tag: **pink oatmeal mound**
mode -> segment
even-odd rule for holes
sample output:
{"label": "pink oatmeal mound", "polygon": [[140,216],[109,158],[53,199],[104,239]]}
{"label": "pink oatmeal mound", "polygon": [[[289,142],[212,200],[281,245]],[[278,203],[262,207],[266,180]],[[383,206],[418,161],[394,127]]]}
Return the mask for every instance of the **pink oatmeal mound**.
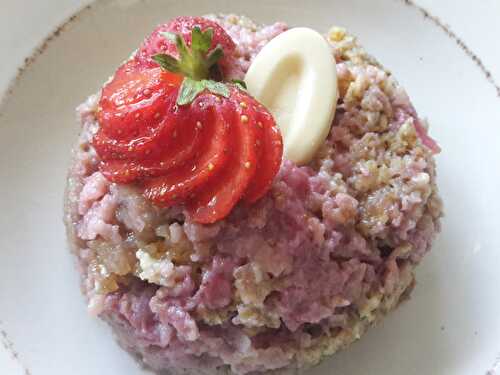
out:
{"label": "pink oatmeal mound", "polygon": [[[285,159],[269,193],[254,205],[238,204],[228,217],[209,226],[192,222],[182,206],[159,208],[145,198],[138,187],[109,182],[99,171],[99,157],[90,143],[99,126],[95,117],[99,95],[90,96],[77,110],[81,130],[68,177],[65,207],[65,220],[70,244],[75,255],[89,311],[110,324],[122,346],[136,355],[149,368],[170,373],[211,374],[221,372],[244,374],[274,370],[305,368],[318,363],[322,358],[348,346],[409,295],[414,285],[414,270],[429,249],[438,230],[443,208],[437,191],[434,155],[440,149],[427,134],[426,125],[418,117],[406,93],[389,73],[364,51],[353,37],[340,28],[334,28],[326,35],[337,63],[339,98],[334,122],[326,142],[309,165],[300,167]],[[207,16],[220,24],[236,43],[235,58],[227,69],[231,77],[241,79],[255,56],[267,42],[288,28],[282,23],[259,27],[245,16]]]}

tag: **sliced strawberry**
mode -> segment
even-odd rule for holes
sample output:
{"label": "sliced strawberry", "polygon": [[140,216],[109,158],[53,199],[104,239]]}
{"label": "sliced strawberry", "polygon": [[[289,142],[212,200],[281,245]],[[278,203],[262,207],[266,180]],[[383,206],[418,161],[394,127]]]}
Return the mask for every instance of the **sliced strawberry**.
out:
{"label": "sliced strawberry", "polygon": [[[168,131],[162,127],[148,136],[122,141],[107,136],[103,131],[99,131],[93,138],[93,145],[100,157],[103,161],[114,160],[143,159],[157,157],[161,156],[162,145],[159,141],[159,133],[167,132]],[[169,126],[168,132],[171,133],[175,130]],[[164,125],[170,125],[169,123]]]}
{"label": "sliced strawberry", "polygon": [[182,165],[189,161],[194,159],[200,152],[203,138],[206,137],[201,128],[198,128],[195,123],[191,125],[180,120],[174,132],[174,137],[170,140],[168,149],[164,147],[163,152],[160,158],[151,160],[146,160],[142,162],[141,169],[145,177],[156,177]]}
{"label": "sliced strawberry", "polygon": [[157,137],[169,140],[174,129],[173,123],[169,121],[173,110],[180,83],[180,76],[164,71],[160,68],[151,69],[146,71],[139,71],[127,63],[117,71],[111,82],[104,87],[99,104],[99,110],[97,116],[100,127],[93,141],[94,147],[103,160],[131,158],[143,158],[156,156],[160,151]]}
{"label": "sliced strawberry", "polygon": [[117,183],[131,183],[137,180],[140,176],[139,168],[137,163],[126,160],[109,160],[101,163],[100,169],[104,176],[110,181]]}
{"label": "sliced strawberry", "polygon": [[163,206],[169,206],[192,193],[209,181],[212,177],[217,176],[226,166],[228,158],[229,136],[230,123],[227,122],[227,118],[218,107],[218,100],[213,94],[205,93],[198,97],[188,109],[191,113],[197,124],[201,126],[203,143],[198,151],[199,157],[187,164],[178,168],[163,176],[146,181],[144,185],[144,193],[146,197]]}
{"label": "sliced strawberry", "polygon": [[234,85],[209,79],[217,76],[218,66],[223,56],[231,59],[235,45],[220,26],[203,18],[180,17],[156,30],[145,42],[135,58],[120,67],[113,78],[102,91],[97,118],[100,126],[92,141],[101,162],[100,169],[109,180],[119,183],[137,183],[145,196],[158,205],[168,207],[177,204],[184,205],[195,222],[207,224],[224,218],[243,197],[248,204],[256,201],[268,191],[280,166],[282,154],[281,137],[269,112],[254,99]]}
{"label": "sliced strawberry", "polygon": [[258,167],[259,173],[257,173],[250,183],[243,199],[248,203],[253,203],[265,195],[271,186],[274,179],[281,165],[283,152],[283,145],[281,135],[271,114],[260,104],[256,102],[257,120],[257,126],[263,130],[264,134],[261,145],[261,153],[258,162]]}
{"label": "sliced strawberry", "polygon": [[240,200],[256,171],[257,163],[256,141],[258,134],[256,127],[256,114],[252,106],[245,107],[240,105],[246,98],[246,94],[237,89],[232,88],[231,96],[226,105],[232,106],[228,114],[231,125],[230,138],[232,143],[230,151],[231,157],[224,169],[217,177],[206,184],[188,204],[188,210],[195,222],[206,224],[212,223],[227,216],[232,209]]}
{"label": "sliced strawberry", "polygon": [[203,136],[202,129],[194,124],[190,125],[184,118],[175,121],[176,126],[174,132],[175,136],[170,140],[166,140],[152,147],[157,147],[164,152],[157,158],[134,161],[134,158],[108,160],[101,169],[105,176],[112,181],[122,183],[127,183],[141,178],[156,177],[161,176],[193,159],[200,150]]}
{"label": "sliced strawberry", "polygon": [[120,139],[127,139],[136,138],[146,134],[157,127],[164,119],[171,106],[172,94],[177,91],[182,81],[182,77],[164,70],[159,67],[146,70],[132,70],[130,61],[117,71],[113,79],[103,88],[97,118],[102,129],[107,135]]}
{"label": "sliced strawberry", "polygon": [[154,30],[150,36],[145,39],[137,53],[136,58],[142,66],[151,67],[158,66],[150,57],[160,53],[164,53],[175,57],[179,56],[175,43],[165,38],[162,33],[167,32],[180,34],[185,40],[187,45],[190,46],[193,27],[198,26],[203,32],[209,28],[213,29],[213,36],[210,49],[214,49],[218,45],[222,46],[224,53],[224,57],[220,62],[223,66],[227,65],[226,60],[231,57],[236,47],[235,43],[222,27],[218,23],[202,17],[196,17],[182,16],[174,19],[168,23],[160,25]]}

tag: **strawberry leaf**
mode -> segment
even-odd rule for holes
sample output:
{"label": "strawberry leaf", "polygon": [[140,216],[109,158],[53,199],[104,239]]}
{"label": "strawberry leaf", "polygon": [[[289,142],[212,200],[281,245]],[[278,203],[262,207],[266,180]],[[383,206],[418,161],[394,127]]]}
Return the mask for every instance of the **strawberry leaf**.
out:
{"label": "strawberry leaf", "polygon": [[193,65],[193,61],[192,63],[193,58],[192,54],[187,45],[184,39],[181,35],[177,34],[176,35],[176,43],[177,49],[179,53],[180,59],[180,61],[181,65],[184,61],[186,64],[190,64]]}
{"label": "strawberry leaf", "polygon": [[191,32],[191,47],[187,46],[186,42],[181,35],[169,32],[164,32],[160,34],[167,39],[175,43],[179,57],[177,60],[172,56],[164,54],[158,54],[151,57],[156,62],[164,69],[175,73],[179,73],[194,80],[203,80],[209,78],[211,70],[224,55],[223,48],[219,45],[210,51],[214,33],[213,28],[208,28],[202,32],[199,26],[194,26]]}
{"label": "strawberry leaf", "polygon": [[162,69],[175,73],[177,73],[181,72],[181,68],[179,66],[179,61],[172,57],[172,56],[164,54],[159,54],[152,56],[152,59],[159,64]]}
{"label": "strawberry leaf", "polygon": [[181,106],[186,105],[192,103],[199,94],[205,90],[207,90],[213,94],[225,97],[229,97],[230,93],[229,89],[225,83],[208,80],[203,80],[199,81],[186,77],[183,81],[180,88],[177,100],[177,104]]}
{"label": "strawberry leaf", "polygon": [[213,36],[213,29],[209,28],[205,31],[203,33],[198,26],[195,26],[192,31],[192,40],[191,47],[193,51],[198,51],[202,53],[207,53],[210,48]]}
{"label": "strawberry leaf", "polygon": [[247,86],[245,82],[242,80],[237,79],[233,79],[231,82],[235,84],[239,88],[246,91],[247,90]]}
{"label": "strawberry leaf", "polygon": [[185,105],[189,104],[205,89],[202,83],[204,81],[197,81],[187,77],[183,81],[178,95],[177,102],[178,105]]}
{"label": "strawberry leaf", "polygon": [[206,81],[202,81],[204,85],[204,87],[214,94],[222,96],[227,98],[231,95],[229,89],[225,83],[208,80],[204,80]]}
{"label": "strawberry leaf", "polygon": [[224,83],[206,79],[214,74],[223,78],[217,63],[224,55],[222,46],[218,45],[210,51],[212,43],[214,32],[212,28],[208,28],[203,32],[199,26],[194,26],[191,32],[191,46],[188,47],[183,37],[179,34],[168,32],[161,33],[162,36],[176,44],[179,59],[166,54],[159,54],[152,56],[152,59],[159,64],[162,69],[175,73],[179,73],[185,76],[179,91],[176,103],[179,105],[186,105],[192,103],[199,94],[205,90],[217,95],[225,97],[229,97],[230,93],[229,87]]}
{"label": "strawberry leaf", "polygon": [[214,65],[222,58],[224,54],[222,46],[218,45],[207,55],[206,59],[206,63],[210,66],[212,66]]}

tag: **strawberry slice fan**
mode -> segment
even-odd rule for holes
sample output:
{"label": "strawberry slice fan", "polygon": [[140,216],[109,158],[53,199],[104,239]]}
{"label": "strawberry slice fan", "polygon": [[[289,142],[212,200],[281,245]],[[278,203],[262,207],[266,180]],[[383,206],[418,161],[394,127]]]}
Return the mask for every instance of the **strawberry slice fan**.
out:
{"label": "strawberry slice fan", "polygon": [[163,208],[182,204],[193,221],[204,224],[213,223],[226,217],[238,202],[253,204],[267,193],[281,165],[283,146],[281,135],[272,116],[266,108],[247,93],[243,81],[224,82],[222,78],[233,57],[235,44],[219,25],[209,20],[197,17],[179,17],[155,30],[143,43],[136,55],[117,70],[112,80],[103,88],[97,115],[99,129],[93,140],[93,145],[101,160],[100,169],[106,178],[113,182],[140,186],[148,199]]}

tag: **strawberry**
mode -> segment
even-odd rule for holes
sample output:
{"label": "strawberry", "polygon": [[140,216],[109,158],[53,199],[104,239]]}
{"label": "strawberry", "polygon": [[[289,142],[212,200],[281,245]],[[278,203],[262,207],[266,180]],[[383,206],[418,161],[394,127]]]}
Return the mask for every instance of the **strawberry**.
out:
{"label": "strawberry", "polygon": [[259,168],[259,172],[251,182],[246,190],[244,198],[245,202],[249,203],[253,203],[262,197],[269,189],[281,165],[281,161],[283,152],[283,145],[281,135],[272,116],[262,105],[252,98],[251,102],[257,113],[257,126],[262,129],[264,134],[261,139],[257,141],[260,149],[260,153],[258,161]]}
{"label": "strawberry", "polygon": [[197,156],[188,163],[172,170],[164,176],[145,182],[145,195],[151,200],[163,206],[167,206],[177,203],[179,199],[184,198],[189,194],[196,190],[219,173],[226,165],[229,155],[228,149],[230,145],[229,133],[230,125],[227,118],[221,114],[218,101],[213,94],[207,93],[199,96],[187,110],[192,113],[194,120],[203,133],[201,137],[203,140]]}
{"label": "strawberry", "polygon": [[255,108],[245,105],[248,98],[247,94],[238,89],[233,88],[227,104],[231,107],[229,120],[232,124],[231,131],[231,147],[230,151],[232,156],[222,172],[216,179],[212,179],[188,204],[188,210],[196,222],[203,223],[212,223],[225,217],[242,197],[256,171],[257,165],[257,142],[260,131],[257,125]]}
{"label": "strawberry", "polygon": [[93,140],[93,145],[101,160],[100,170],[111,181],[119,183],[135,183],[142,188],[145,196],[158,205],[166,207],[176,204],[184,205],[194,221],[206,224],[215,222],[227,216],[238,202],[254,203],[268,191],[281,163],[282,153],[281,137],[269,112],[243,89],[244,82],[228,83],[209,80],[227,50],[231,51],[234,46],[220,27],[204,19],[180,17],[168,24],[168,32],[154,31],[167,41],[158,49],[169,53],[151,55],[158,44],[149,37],[136,57],[119,68],[110,82],[103,88],[97,116],[100,127]]}
{"label": "strawberry", "polygon": [[157,158],[153,153],[149,153],[146,158],[135,158],[140,160],[140,164],[132,158],[134,151],[129,152],[128,158],[123,159],[113,159],[107,160],[106,167],[103,172],[108,179],[112,179],[116,182],[127,183],[138,179],[142,177],[154,177],[161,176],[176,167],[181,165],[195,157],[199,151],[202,139],[206,136],[195,125],[189,124],[178,118],[171,118],[170,123],[175,125],[170,138],[162,142],[153,138],[152,142],[155,148],[159,150]]}
{"label": "strawberry", "polygon": [[151,57],[158,54],[165,54],[177,58],[180,56],[175,41],[171,39],[165,38],[165,33],[172,35],[173,34],[180,35],[185,41],[188,47],[192,45],[192,31],[197,26],[201,31],[212,30],[213,35],[210,42],[209,51],[215,50],[218,46],[223,52],[224,56],[220,59],[219,64],[223,69],[229,64],[236,46],[232,39],[218,23],[202,17],[196,17],[180,16],[170,21],[169,23],[160,25],[145,39],[138,51],[136,57],[139,62],[145,66],[150,67],[158,66]]}
{"label": "strawberry", "polygon": [[161,151],[157,147],[156,139],[162,135],[167,140],[173,131],[172,124],[167,120],[175,102],[182,77],[158,68],[141,71],[131,68],[127,62],[116,73],[111,82],[106,85],[102,91],[97,118],[101,128],[94,139],[94,146],[103,160],[127,158],[133,155],[137,157],[155,156]]}
{"label": "strawberry", "polygon": [[[226,86],[218,82],[203,79],[199,80],[190,77],[198,78],[203,74],[208,75],[210,69],[220,59],[222,51],[218,49],[209,52],[212,35],[211,29],[204,32],[195,27],[192,33],[192,49],[188,48],[183,38],[178,35],[174,36],[182,59],[177,60],[167,55],[157,55],[153,56],[163,66],[148,69],[140,68],[133,59],[120,67],[111,81],[103,88],[97,116],[101,128],[94,139],[94,145],[102,160],[136,158],[143,159],[154,158],[158,159],[159,154],[165,154],[165,149],[173,149],[171,143],[180,144],[172,135],[181,131],[175,129],[175,124],[183,123],[174,121],[177,104],[181,105],[191,103],[197,95],[206,89],[214,93],[227,96],[229,91]],[[115,175],[122,169],[131,175],[127,179],[133,178],[131,172],[140,168],[136,165],[133,169],[120,167],[118,163],[113,163],[113,171]],[[182,134],[186,131],[186,127],[182,126]]]}

